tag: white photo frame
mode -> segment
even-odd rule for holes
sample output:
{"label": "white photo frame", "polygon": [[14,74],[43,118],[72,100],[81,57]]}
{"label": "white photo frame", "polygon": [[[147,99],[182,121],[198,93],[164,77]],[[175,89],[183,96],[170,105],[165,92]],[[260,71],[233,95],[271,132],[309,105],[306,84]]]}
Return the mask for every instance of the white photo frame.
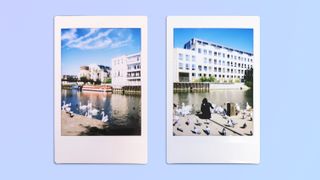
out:
{"label": "white photo frame", "polygon": [[[260,162],[260,21],[259,17],[251,16],[252,17],[236,16],[169,16],[167,19],[167,163],[249,163],[256,164]],[[253,77],[254,85],[253,97],[254,111],[253,136],[174,136],[173,133],[173,65],[172,61],[174,45],[174,28],[248,28],[253,29],[253,35],[254,73]]]}
{"label": "white photo frame", "polygon": [[[56,163],[128,163],[143,164],[147,163],[147,17],[143,16],[56,16],[54,19],[54,64],[54,116],[54,132],[55,136],[54,140],[55,150],[54,159]],[[141,28],[141,113],[141,135],[135,136],[63,136],[61,133],[61,62],[61,29],[64,28]]]}

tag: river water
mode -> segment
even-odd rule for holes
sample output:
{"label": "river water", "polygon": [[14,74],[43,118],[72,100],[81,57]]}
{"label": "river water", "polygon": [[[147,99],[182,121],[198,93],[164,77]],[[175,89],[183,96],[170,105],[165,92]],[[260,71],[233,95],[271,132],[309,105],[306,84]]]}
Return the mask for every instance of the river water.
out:
{"label": "river water", "polygon": [[249,90],[212,90],[205,92],[175,92],[173,96],[173,103],[177,104],[177,105],[181,106],[182,103],[185,103],[185,105],[190,105],[193,107],[193,111],[196,112],[196,111],[200,111],[200,108],[203,98],[207,98],[209,102],[214,104],[217,105],[223,106],[228,102],[238,103],[239,104],[241,109],[245,108],[248,101],[249,105],[253,107],[253,92],[250,88]]}
{"label": "river water", "polygon": [[71,109],[75,114],[85,115],[85,112],[79,110],[79,106],[81,101],[81,105],[87,105],[90,101],[95,109],[99,110],[97,116],[92,117],[99,120],[102,118],[101,112],[104,111],[104,113],[108,115],[109,119],[108,122],[109,128],[120,133],[115,133],[111,132],[111,134],[124,135],[141,135],[141,95],[126,95],[110,93],[92,92],[81,92],[77,90],[68,90],[62,89],[61,94],[61,106],[64,100],[67,103],[71,103]]}

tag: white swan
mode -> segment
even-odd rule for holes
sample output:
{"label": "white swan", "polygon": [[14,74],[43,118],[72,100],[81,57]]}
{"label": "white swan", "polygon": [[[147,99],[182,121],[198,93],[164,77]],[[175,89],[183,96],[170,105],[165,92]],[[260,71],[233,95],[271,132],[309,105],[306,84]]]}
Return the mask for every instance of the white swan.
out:
{"label": "white swan", "polygon": [[81,111],[84,111],[88,108],[87,105],[82,105],[82,103],[80,101],[79,108]]}
{"label": "white swan", "polygon": [[190,114],[191,109],[192,111],[192,106],[190,105],[186,105],[183,103],[182,102],[181,115],[184,116]]}
{"label": "white swan", "polygon": [[108,119],[108,115],[104,113],[104,112],[103,110],[101,114],[102,116],[102,120],[101,118],[102,122],[106,122],[110,119]]}
{"label": "white swan", "polygon": [[252,108],[248,103],[247,101],[246,105],[246,109],[247,111],[251,109]]}
{"label": "white swan", "polygon": [[90,118],[92,118],[92,114],[87,111],[85,114],[85,117]]}

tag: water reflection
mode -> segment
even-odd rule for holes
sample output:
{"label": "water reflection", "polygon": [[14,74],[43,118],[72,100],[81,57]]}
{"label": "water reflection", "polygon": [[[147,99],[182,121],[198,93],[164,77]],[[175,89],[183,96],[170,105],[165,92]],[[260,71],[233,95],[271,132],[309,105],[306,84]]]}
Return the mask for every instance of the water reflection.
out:
{"label": "water reflection", "polygon": [[188,105],[192,105],[194,111],[199,111],[200,109],[201,104],[202,100],[206,97],[208,101],[217,105],[224,105],[224,103],[228,102],[232,102],[240,104],[240,108],[244,109],[246,105],[247,101],[251,107],[252,105],[253,107],[253,91],[251,90],[211,90],[208,92],[180,92],[174,93],[173,98],[173,102],[180,105],[184,103]]}
{"label": "water reflection", "polygon": [[108,124],[111,128],[127,128],[136,129],[134,133],[136,134],[140,134],[141,126],[141,100],[140,95],[127,95],[107,93],[91,92],[80,92],[76,90],[67,90],[63,89],[61,93],[61,106],[64,100],[67,103],[71,103],[71,111],[77,114],[85,115],[86,112],[80,111],[79,107],[81,102],[81,105],[86,105],[90,102],[94,108],[99,110],[99,113],[95,116],[93,118],[101,120],[102,117],[101,112],[104,111],[104,113],[108,115],[109,119]]}

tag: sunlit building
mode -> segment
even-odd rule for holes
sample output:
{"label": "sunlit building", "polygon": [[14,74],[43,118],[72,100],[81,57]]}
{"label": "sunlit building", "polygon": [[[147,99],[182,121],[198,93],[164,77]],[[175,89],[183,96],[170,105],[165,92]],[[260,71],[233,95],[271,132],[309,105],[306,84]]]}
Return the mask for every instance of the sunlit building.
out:
{"label": "sunlit building", "polygon": [[228,47],[211,42],[193,38],[190,41],[186,42],[183,48],[174,48],[173,53],[173,65],[174,73],[173,77],[174,82],[194,82],[198,80],[202,77],[208,78],[212,76],[219,82],[239,82],[243,80],[245,72],[248,69],[253,68],[253,62],[254,57],[252,53],[247,52]]}
{"label": "sunlit building", "polygon": [[120,88],[124,86],[140,86],[141,84],[141,58],[140,53],[135,53],[137,54],[132,54],[127,56],[123,56],[117,57],[112,59],[112,84],[114,88]]}
{"label": "sunlit building", "polygon": [[79,79],[81,79],[81,77],[84,77],[88,79],[88,80],[92,80],[94,81],[99,80],[102,82],[103,82],[110,78],[111,70],[111,68],[107,66],[100,65],[94,64],[92,64],[88,66],[81,66],[80,68]]}

